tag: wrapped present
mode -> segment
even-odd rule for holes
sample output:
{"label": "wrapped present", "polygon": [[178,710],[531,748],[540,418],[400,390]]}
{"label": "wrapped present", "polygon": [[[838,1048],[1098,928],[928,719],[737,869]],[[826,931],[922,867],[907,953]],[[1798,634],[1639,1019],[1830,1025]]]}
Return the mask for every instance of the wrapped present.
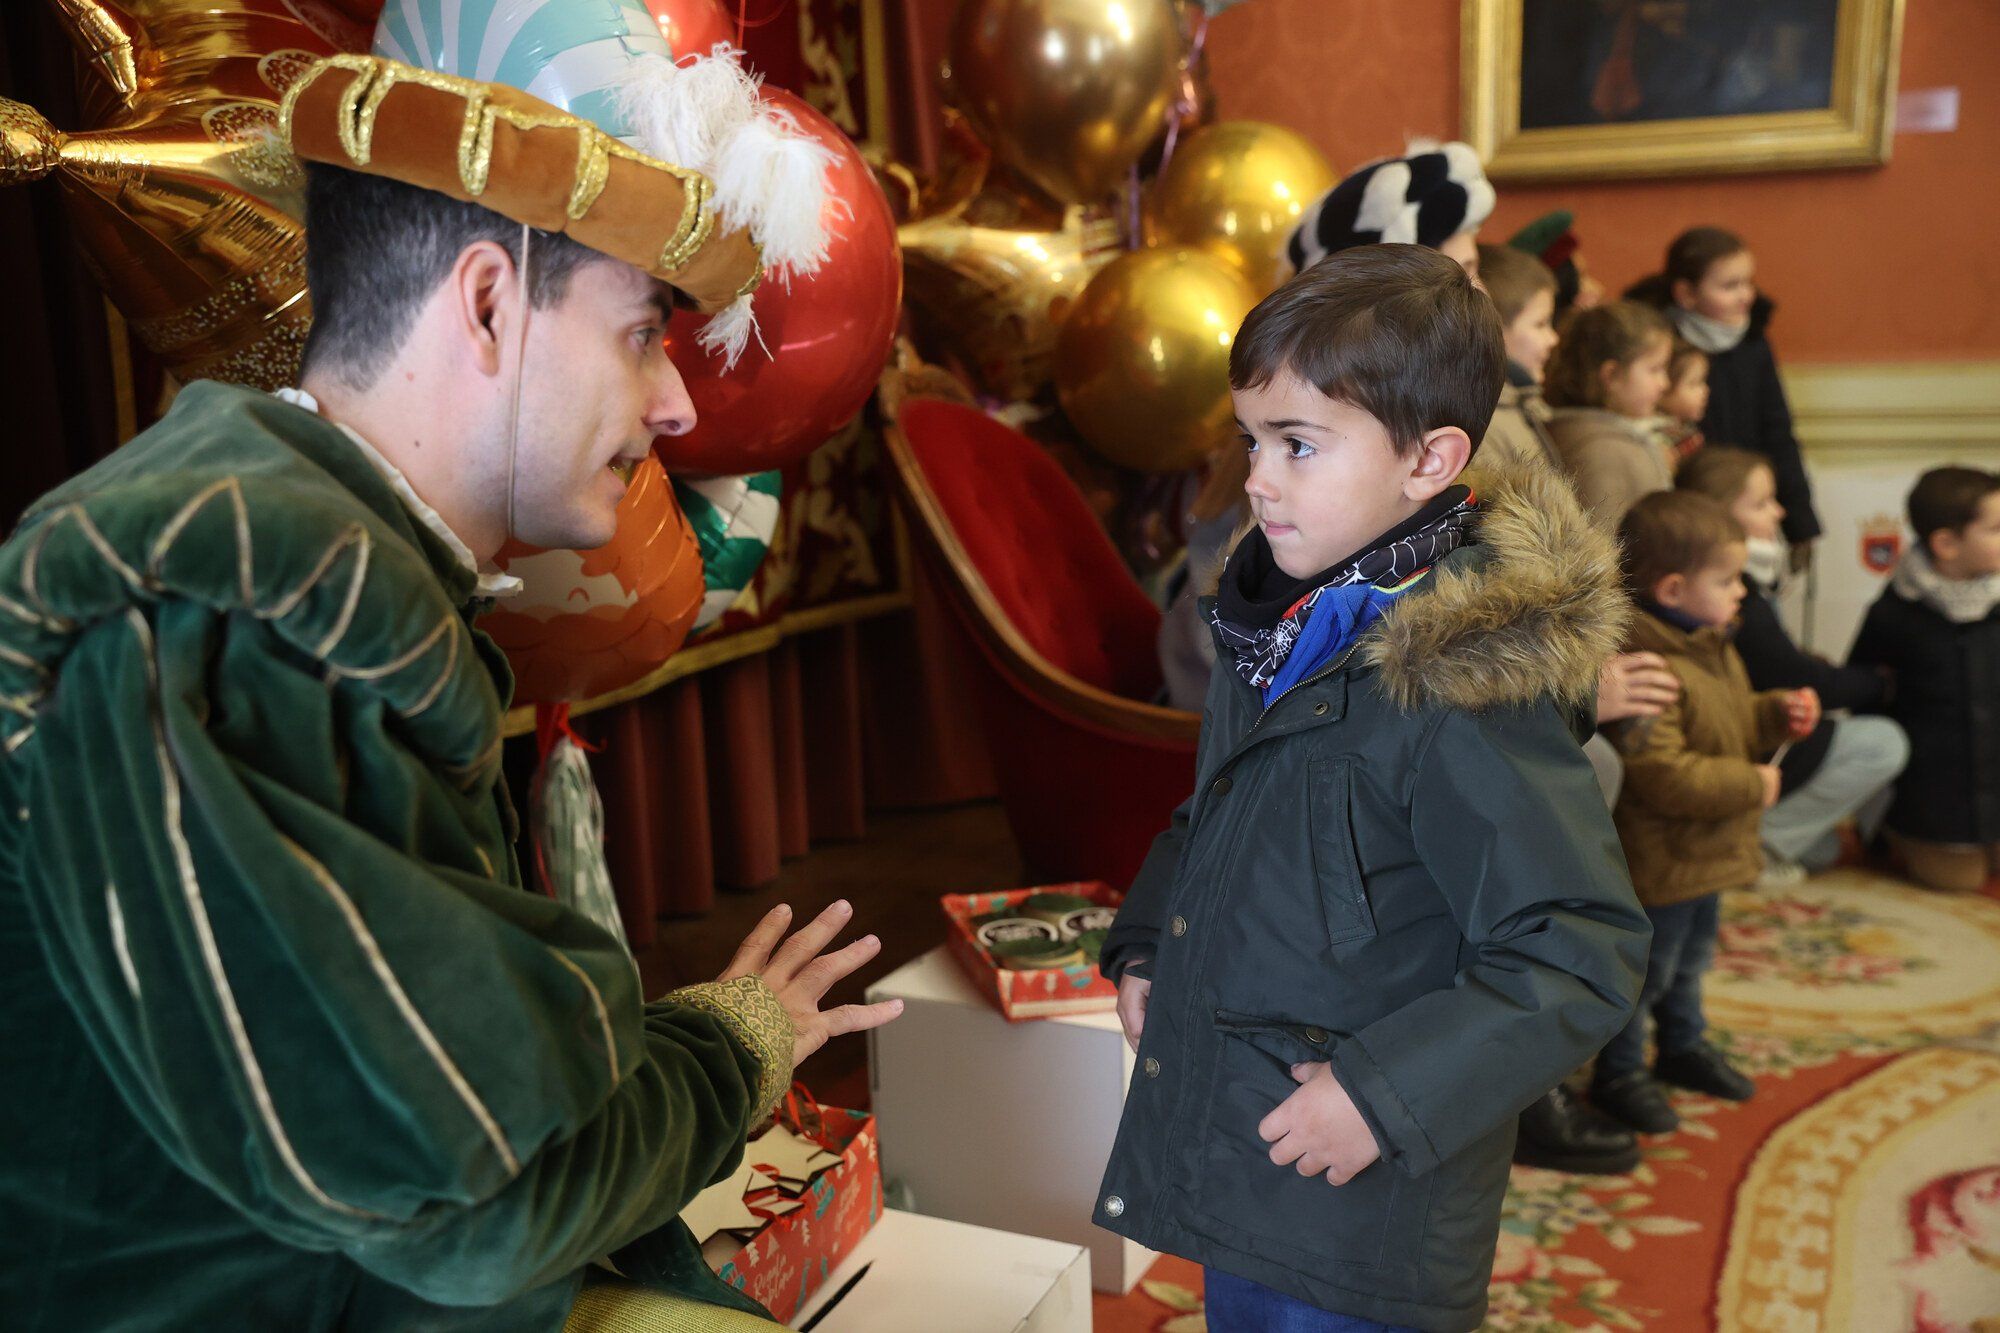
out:
{"label": "wrapped present", "polygon": [[948,946],[975,984],[1011,1022],[1114,1009],[1117,991],[1098,971],[1099,952],[1123,895],[1103,882],[1091,881],[986,893],[947,895],[940,901],[949,922]]}
{"label": "wrapped present", "polygon": [[[715,1230],[708,1238],[703,1252],[721,1277],[766,1307],[778,1322],[787,1322],[861,1241],[883,1213],[882,1180],[874,1117],[866,1113],[820,1106],[802,1089],[795,1089],[777,1114],[773,1130],[753,1135],[735,1182],[744,1186],[732,1203],[758,1219],[756,1230]],[[709,1220],[732,1221],[728,1200],[712,1205]]]}

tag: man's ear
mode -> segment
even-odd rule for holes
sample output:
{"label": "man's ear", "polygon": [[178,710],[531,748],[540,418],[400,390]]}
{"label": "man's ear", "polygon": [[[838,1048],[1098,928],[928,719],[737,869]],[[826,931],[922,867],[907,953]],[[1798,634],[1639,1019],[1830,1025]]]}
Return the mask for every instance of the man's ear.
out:
{"label": "man's ear", "polygon": [[1690,580],[1685,574],[1677,572],[1664,576],[1655,586],[1652,593],[1652,600],[1661,606],[1678,609],[1686,599]]}
{"label": "man's ear", "polygon": [[1465,430],[1455,427],[1441,427],[1428,432],[1423,438],[1404,485],[1406,498],[1419,503],[1427,502],[1449,488],[1468,465],[1472,451],[1472,442]]}
{"label": "man's ear", "polygon": [[515,335],[514,321],[521,317],[522,297],[515,259],[506,249],[493,241],[479,241],[463,249],[449,271],[442,289],[450,321],[448,327],[481,375],[499,374],[503,350]]}

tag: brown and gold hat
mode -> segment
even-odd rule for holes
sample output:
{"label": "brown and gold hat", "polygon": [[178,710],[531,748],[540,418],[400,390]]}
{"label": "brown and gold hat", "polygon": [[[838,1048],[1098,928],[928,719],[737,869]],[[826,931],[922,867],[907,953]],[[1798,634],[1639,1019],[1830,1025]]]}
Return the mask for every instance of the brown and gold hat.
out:
{"label": "brown and gold hat", "polygon": [[641,0],[385,0],[371,55],[343,54],[317,61],[288,89],[281,112],[281,133],[298,157],[380,175],[481,205],[525,225],[558,232],[659,277],[710,317],[697,339],[732,366],[756,330],[752,296],[764,272],[812,274],[826,255],[829,151],[762,97],[728,45],[675,59]]}

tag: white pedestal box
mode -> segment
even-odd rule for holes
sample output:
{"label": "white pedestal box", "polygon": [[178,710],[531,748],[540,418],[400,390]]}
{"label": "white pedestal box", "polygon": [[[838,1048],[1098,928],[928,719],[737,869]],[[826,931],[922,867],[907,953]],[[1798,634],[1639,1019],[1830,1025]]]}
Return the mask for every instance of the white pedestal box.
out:
{"label": "white pedestal box", "polygon": [[827,1315],[814,1333],[1034,1333],[1091,1333],[1092,1314],[1087,1255],[1080,1246],[1013,1234],[890,1209],[791,1322],[798,1329],[830,1302],[864,1265],[871,1265],[866,1275]]}
{"label": "white pedestal box", "polygon": [[877,1118],[885,1184],[907,1186],[913,1208],[927,1215],[1080,1245],[1090,1251],[1092,1284],[1097,1290],[1122,1295],[1134,1286],[1155,1258],[1150,1250],[1093,1225],[1097,1189],[1109,1157],[1135,1060],[1114,1014],[1106,1013],[1009,1023],[974,987],[942,946],[875,983],[866,993],[870,1002],[900,997],[906,1006],[896,1022],[870,1032],[872,1110]]}

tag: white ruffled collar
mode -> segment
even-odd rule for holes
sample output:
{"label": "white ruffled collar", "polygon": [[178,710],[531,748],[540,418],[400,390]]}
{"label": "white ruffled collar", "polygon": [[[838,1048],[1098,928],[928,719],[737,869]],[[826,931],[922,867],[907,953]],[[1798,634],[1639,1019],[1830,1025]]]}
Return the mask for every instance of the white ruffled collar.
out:
{"label": "white ruffled collar", "polygon": [[[462,565],[477,576],[475,596],[496,599],[512,597],[524,587],[522,579],[494,569],[482,568],[470,549],[449,526],[440,514],[418,494],[403,472],[355,430],[345,424],[328,419],[357,447],[368,461],[389,484],[415,519],[447,546]],[[287,387],[274,391],[274,397],[317,415],[323,415],[315,397],[301,388]]]}

